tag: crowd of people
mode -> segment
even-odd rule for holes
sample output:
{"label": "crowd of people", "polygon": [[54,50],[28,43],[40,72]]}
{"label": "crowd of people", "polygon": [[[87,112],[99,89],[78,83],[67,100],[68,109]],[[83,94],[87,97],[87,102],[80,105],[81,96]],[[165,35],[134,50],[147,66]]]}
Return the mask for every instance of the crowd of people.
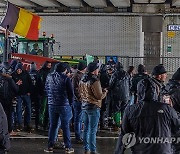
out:
{"label": "crowd of people", "polygon": [[[53,152],[56,147],[56,145],[60,128],[63,133],[63,142],[60,148],[64,148],[66,153],[73,153],[74,151],[71,144],[70,127],[74,128],[76,143],[83,144],[84,154],[97,154],[96,147],[96,134],[98,130],[107,130],[112,129],[115,131],[121,131],[115,152],[117,154],[124,153],[125,150],[122,139],[125,134],[134,132],[137,137],[165,137],[178,136],[178,132],[180,127],[180,120],[177,113],[180,113],[180,98],[179,94],[180,86],[180,69],[177,70],[165,86],[167,76],[167,72],[162,64],[155,66],[151,73],[147,72],[144,65],[139,64],[137,69],[133,66],[129,66],[129,70],[125,70],[120,62],[115,62],[111,57],[107,64],[100,65],[96,61],[88,64],[81,62],[76,66],[71,67],[68,63],[59,62],[53,68],[51,62],[46,61],[40,70],[36,70],[36,63],[31,63],[29,71],[24,70],[22,63],[15,60],[11,61],[11,63],[5,62],[0,65],[0,101],[2,105],[0,109],[4,110],[3,116],[7,117],[8,129],[6,133],[5,141],[2,150],[9,150],[9,138],[8,131],[11,135],[15,132],[24,130],[30,132],[34,129],[39,129],[48,130],[48,145],[44,152]],[[133,154],[147,154],[158,153],[172,154],[178,151],[178,145],[170,144],[150,144],[137,143],[132,148]],[[32,123],[32,104],[35,115],[35,127]]]}

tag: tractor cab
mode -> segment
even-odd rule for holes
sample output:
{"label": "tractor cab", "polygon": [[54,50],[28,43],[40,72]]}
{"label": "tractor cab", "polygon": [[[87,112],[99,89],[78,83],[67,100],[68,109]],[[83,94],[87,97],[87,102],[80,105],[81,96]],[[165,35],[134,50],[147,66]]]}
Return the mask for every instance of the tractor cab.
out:
{"label": "tractor cab", "polygon": [[39,38],[37,41],[29,40],[28,39],[15,37],[16,38],[10,38],[11,50],[12,53],[25,54],[40,56],[47,57],[53,57],[53,47],[55,40],[52,38]]}

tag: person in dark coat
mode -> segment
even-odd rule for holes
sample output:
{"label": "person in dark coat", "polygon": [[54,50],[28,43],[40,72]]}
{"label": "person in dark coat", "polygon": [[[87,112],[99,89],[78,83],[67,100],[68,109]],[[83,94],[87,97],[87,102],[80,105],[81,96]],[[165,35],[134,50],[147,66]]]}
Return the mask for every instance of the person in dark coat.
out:
{"label": "person in dark coat", "polygon": [[49,125],[48,144],[48,148],[43,151],[48,152],[53,152],[54,150],[54,146],[57,135],[57,133],[59,126],[59,121],[60,119],[61,126],[60,126],[63,131],[63,135],[65,146],[65,152],[68,153],[73,153],[74,151],[71,144],[70,133],[70,129],[69,127],[70,121],[72,117],[72,110],[71,106],[73,102],[74,97],[73,99],[74,94],[73,91],[72,84],[69,77],[66,76],[67,69],[65,64],[61,62],[56,65],[56,70],[48,75],[47,78],[45,85],[45,89],[48,99],[49,122],[50,126]]}
{"label": "person in dark coat", "polygon": [[[115,152],[115,154],[124,154],[125,148],[131,148],[132,154],[173,154],[172,149],[172,142],[170,142],[170,138],[171,138],[173,134],[180,134],[180,120],[175,110],[168,104],[150,99],[153,98],[153,93],[148,91],[153,91],[150,85],[146,84],[145,83],[143,92],[141,91],[143,98],[137,102],[139,103],[127,107],[125,110],[122,122],[121,134],[120,134]],[[177,138],[174,139],[177,141]],[[150,143],[149,138],[151,141]]]}
{"label": "person in dark coat", "polygon": [[23,126],[22,125],[23,122],[21,121],[23,120],[22,115],[22,103],[25,107],[24,124],[24,126],[25,130],[30,131],[31,131],[31,101],[30,97],[32,84],[31,78],[28,72],[23,70],[23,68],[22,63],[18,63],[15,68],[15,72],[12,73],[12,77],[15,82],[16,83],[20,83],[19,86],[19,90],[17,96],[17,120],[18,126],[17,131],[21,131]]}
{"label": "person in dark coat", "polygon": [[160,65],[155,66],[152,73],[152,77],[149,77],[142,80],[138,82],[137,89],[138,90],[137,94],[138,100],[143,100],[144,98],[144,91],[146,86],[149,85],[155,90],[152,91],[148,91],[154,93],[149,95],[150,98],[151,96],[151,100],[156,101],[164,102],[163,94],[162,91],[163,91],[165,87],[164,83],[167,77],[167,74],[165,69],[163,65],[162,64],[158,64]]}
{"label": "person in dark coat", "polygon": [[112,102],[112,111],[114,115],[114,119],[116,124],[116,127],[120,127],[121,119],[119,118],[121,114],[123,115],[124,110],[128,104],[130,92],[129,85],[129,78],[127,72],[123,70],[123,66],[119,61],[116,65],[116,70],[114,74],[111,77],[109,85],[110,88],[109,88],[112,92],[112,98],[111,96]]}
{"label": "person in dark coat", "polygon": [[35,128],[38,129],[39,125],[39,119],[40,105],[40,101],[44,92],[43,89],[43,85],[40,74],[38,72],[36,68],[36,65],[33,61],[30,66],[30,69],[29,74],[31,78],[32,84],[31,93],[31,97],[30,95],[33,106],[34,104],[35,114]]}
{"label": "person in dark coat", "polygon": [[148,77],[148,74],[146,74],[146,70],[144,65],[140,64],[139,63],[137,71],[139,72],[133,76],[132,80],[131,84],[132,82],[132,87],[131,85],[130,90],[132,94],[133,96],[134,94],[134,103],[138,102],[137,101],[137,85],[139,81]]}
{"label": "person in dark coat", "polygon": [[173,75],[171,79],[170,78],[164,89],[162,93],[165,95],[169,95],[172,102],[173,107],[176,111],[180,113],[180,68],[178,68],[178,69]]}
{"label": "person in dark coat", "polygon": [[[178,68],[176,72],[173,75],[171,79],[170,78],[164,89],[162,92],[164,95],[169,96],[172,103],[173,108],[174,108],[179,115],[180,111],[180,68]],[[173,149],[175,154],[179,154],[180,150],[180,145],[179,143],[177,144],[173,144]]]}
{"label": "person in dark coat", "polygon": [[10,133],[12,130],[12,101],[17,94],[18,90],[18,86],[19,82],[15,83],[14,80],[13,80],[11,75],[9,73],[12,71],[9,71],[10,65],[7,63],[2,63],[0,66],[0,86],[3,86],[1,87],[0,96],[0,101],[3,107],[7,117],[8,123],[8,129]]}
{"label": "person in dark coat", "polygon": [[[43,127],[43,128],[45,131],[48,127],[48,110],[47,101],[47,97],[45,93],[46,92],[44,92],[40,101],[40,115],[39,122]],[[41,69],[40,69],[38,73],[39,73],[43,84],[43,92],[45,89],[45,85],[47,76],[50,72],[51,71],[52,63],[48,61],[46,61],[43,65]]]}
{"label": "person in dark coat", "polygon": [[80,99],[80,96],[79,83],[83,75],[86,71],[86,64],[85,64],[82,62],[80,62],[77,67],[78,70],[77,71],[72,77],[72,81],[74,92],[74,100],[73,104],[74,114],[74,128],[76,140],[77,143],[83,143],[82,140],[82,108],[81,110],[82,103]]}
{"label": "person in dark coat", "polygon": [[8,127],[7,118],[3,108],[0,102],[0,154],[5,154],[7,150],[8,151],[10,148],[10,136],[8,131]]}
{"label": "person in dark coat", "polygon": [[[100,112],[100,129],[103,130],[107,130],[108,128],[108,124],[109,108],[109,104],[110,102],[108,98],[109,98],[108,96],[108,92],[107,95],[102,101],[102,106]],[[103,65],[102,63],[100,70],[100,84],[101,82],[102,89],[108,89],[109,87],[109,83],[113,70],[112,66],[108,65]]]}

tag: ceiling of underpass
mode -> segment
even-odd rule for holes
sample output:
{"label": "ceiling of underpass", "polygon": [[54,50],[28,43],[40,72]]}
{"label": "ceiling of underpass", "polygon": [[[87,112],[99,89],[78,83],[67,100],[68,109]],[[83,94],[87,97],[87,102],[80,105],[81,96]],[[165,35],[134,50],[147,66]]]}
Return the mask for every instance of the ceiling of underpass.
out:
{"label": "ceiling of underpass", "polygon": [[[152,7],[163,6],[163,8],[178,9],[176,8],[180,9],[180,0],[8,0],[8,1],[12,3],[30,10],[34,12],[80,12],[84,13],[89,12],[110,12],[108,13],[115,12],[133,12],[133,10],[137,10],[138,9],[133,9],[133,7],[137,8],[137,7],[141,8],[149,6]],[[1,0],[0,1],[0,10],[2,10],[6,8],[7,0]]]}

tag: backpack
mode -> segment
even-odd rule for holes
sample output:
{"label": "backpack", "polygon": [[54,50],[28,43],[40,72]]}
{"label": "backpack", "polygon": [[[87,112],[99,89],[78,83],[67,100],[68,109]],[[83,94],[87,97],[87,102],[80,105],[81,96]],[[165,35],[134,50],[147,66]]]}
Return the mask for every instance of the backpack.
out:
{"label": "backpack", "polygon": [[119,100],[126,101],[129,99],[129,79],[127,75],[125,75],[125,76],[121,78],[116,80],[115,86],[113,91],[114,95],[115,98]]}
{"label": "backpack", "polygon": [[0,79],[0,99],[6,100],[9,99],[9,83],[7,79],[5,79],[7,78],[2,76]]}
{"label": "backpack", "polygon": [[148,100],[158,101],[162,101],[162,97],[163,97],[161,92],[161,88],[162,88],[160,84],[161,83],[159,83],[154,79],[150,77],[148,77],[140,81],[139,82],[137,86],[138,91],[136,92],[138,92],[138,96],[140,97],[137,97],[141,100],[145,100],[143,101],[147,100],[150,101]]}

